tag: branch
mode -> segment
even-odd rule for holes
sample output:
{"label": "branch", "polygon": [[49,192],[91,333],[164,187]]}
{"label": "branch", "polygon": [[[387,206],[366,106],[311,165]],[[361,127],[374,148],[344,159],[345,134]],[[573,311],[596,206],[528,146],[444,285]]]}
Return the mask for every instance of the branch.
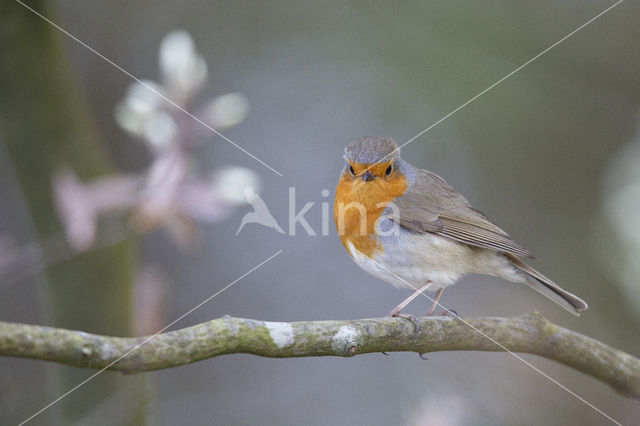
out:
{"label": "branch", "polygon": [[[502,351],[500,347],[462,321],[449,317],[437,317],[419,318],[420,326],[417,330],[409,321],[399,318],[386,318],[343,321],[269,322],[227,316],[179,330],[163,333],[153,337],[124,338],[94,335],[77,331],[14,323],[0,322],[0,355],[39,359],[85,368],[118,370],[127,373],[136,373],[178,366],[225,354],[246,353],[275,358],[322,356],[338,356],[349,357],[360,354],[378,352],[411,351],[419,353],[460,350],[489,351]],[[551,323],[535,312],[521,317],[507,318],[490,317],[469,319],[465,321],[512,351],[538,355],[561,363],[601,380],[623,395],[640,399],[640,360],[632,356],[586,336]]]}

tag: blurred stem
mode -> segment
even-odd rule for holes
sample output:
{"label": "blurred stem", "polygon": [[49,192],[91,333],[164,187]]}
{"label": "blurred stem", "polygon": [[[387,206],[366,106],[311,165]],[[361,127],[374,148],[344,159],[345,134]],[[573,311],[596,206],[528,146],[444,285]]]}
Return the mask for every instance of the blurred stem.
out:
{"label": "blurred stem", "polygon": [[[17,2],[5,1],[0,4],[0,49],[2,56],[0,69],[0,138],[6,145],[34,222],[39,238],[43,239],[62,231],[52,201],[52,174],[62,167],[71,167],[80,177],[87,178],[104,174],[111,169],[100,146],[86,103],[79,95],[77,78],[70,73],[58,31]],[[95,333],[129,334],[131,324],[133,249],[131,243],[122,243],[115,246],[79,255],[71,260],[49,268],[47,272],[55,324],[62,327],[81,328]],[[61,402],[66,423],[72,421],[89,412],[115,389],[119,381],[117,377],[104,377],[96,384]],[[65,391],[83,380],[86,374],[72,369],[63,369],[60,392]],[[48,2],[37,0],[28,2],[31,7],[56,21]],[[46,265],[48,253],[44,253]]]}
{"label": "blurred stem", "polygon": [[509,318],[488,317],[461,320],[449,317],[418,317],[419,327],[402,318],[386,318],[343,321],[269,322],[227,316],[190,327],[149,337],[127,338],[92,335],[76,331],[0,322],[0,355],[32,358],[62,363],[82,368],[118,370],[127,373],[136,373],[178,366],[225,354],[246,353],[275,358],[325,356],[349,357],[365,353],[407,351],[422,353],[459,350],[474,351],[503,351],[491,338],[511,351],[538,355],[561,363],[602,381],[623,395],[640,399],[640,359],[586,336],[550,323],[536,312],[521,317]]}

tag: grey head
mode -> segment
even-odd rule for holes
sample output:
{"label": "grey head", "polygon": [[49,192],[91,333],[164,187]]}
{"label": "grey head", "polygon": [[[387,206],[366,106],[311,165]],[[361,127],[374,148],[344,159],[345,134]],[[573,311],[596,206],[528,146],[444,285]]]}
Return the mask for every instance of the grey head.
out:
{"label": "grey head", "polygon": [[393,139],[389,138],[373,136],[366,136],[353,140],[345,149],[344,159],[348,161],[363,164],[374,164],[380,162],[389,162],[400,158],[400,151],[396,143]]}
{"label": "grey head", "polygon": [[355,173],[366,181],[371,181],[374,177],[373,173],[369,172],[369,168],[375,164],[380,163],[392,163],[395,171],[405,176],[410,184],[415,183],[416,177],[416,170],[409,164],[400,157],[400,150],[394,140],[390,138],[371,136],[365,136],[357,139],[351,142],[345,149],[344,158],[347,162],[343,170],[343,174],[349,171],[351,164],[355,169]]}

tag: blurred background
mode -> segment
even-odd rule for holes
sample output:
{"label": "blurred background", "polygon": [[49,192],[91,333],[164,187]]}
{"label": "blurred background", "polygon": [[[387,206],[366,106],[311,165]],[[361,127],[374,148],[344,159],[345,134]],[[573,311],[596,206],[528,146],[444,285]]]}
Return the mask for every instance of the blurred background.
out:
{"label": "blurred background", "polygon": [[[406,141],[614,3],[602,1],[295,2],[277,1],[31,1],[27,3],[136,77],[159,82],[154,87],[278,171],[281,177],[177,110],[139,92],[132,79],[12,0],[0,5],[0,276],[0,319],[116,335],[149,334],[165,325],[282,248],[284,252],[173,326],[172,330],[227,315],[274,321],[290,321],[381,317],[409,294],[360,271],[344,251],[330,218],[329,236],[322,236],[322,203],[332,201],[346,143],[362,135],[378,135]],[[516,240],[539,255],[532,265],[589,303],[589,310],[577,319],[528,288],[484,276],[469,276],[443,294],[441,303],[464,316],[514,316],[537,310],[550,320],[638,356],[640,352],[640,44],[640,5],[627,0],[404,148],[403,155],[415,165],[438,173]],[[316,425],[609,424],[606,418],[507,353],[431,353],[426,361],[412,353],[372,354],[350,358],[267,359],[248,355],[229,355],[178,368],[130,376],[106,371],[34,419],[31,424],[231,424]],[[93,373],[32,360],[0,358],[0,424],[17,424]],[[524,358],[625,425],[640,415],[638,402],[619,395],[599,381],[543,358]],[[289,187],[296,187],[296,210],[313,201],[305,217],[318,236],[309,236],[299,224],[294,237],[251,223],[235,236],[243,215],[252,209],[242,202],[245,184],[258,190],[280,225],[288,232]],[[420,297],[405,310],[415,314],[425,313],[431,302]],[[178,167],[177,177],[164,181]]]}

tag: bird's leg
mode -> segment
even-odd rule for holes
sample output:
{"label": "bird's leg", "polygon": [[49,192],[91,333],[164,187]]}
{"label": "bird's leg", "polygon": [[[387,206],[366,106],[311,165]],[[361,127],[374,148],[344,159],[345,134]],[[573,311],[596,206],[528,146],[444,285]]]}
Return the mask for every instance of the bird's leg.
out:
{"label": "bird's leg", "polygon": [[440,298],[443,292],[444,288],[440,288],[437,292],[434,299],[433,298],[433,302],[429,310],[426,315],[427,316],[432,316],[434,312],[437,305],[438,305],[438,301]]}
{"label": "bird's leg", "polygon": [[417,330],[419,328],[419,324],[415,316],[411,315],[403,315],[398,313],[404,308],[419,295],[428,287],[434,283],[431,281],[427,281],[411,295],[402,302],[392,310],[389,314],[390,317],[399,317],[407,319],[412,322]]}

